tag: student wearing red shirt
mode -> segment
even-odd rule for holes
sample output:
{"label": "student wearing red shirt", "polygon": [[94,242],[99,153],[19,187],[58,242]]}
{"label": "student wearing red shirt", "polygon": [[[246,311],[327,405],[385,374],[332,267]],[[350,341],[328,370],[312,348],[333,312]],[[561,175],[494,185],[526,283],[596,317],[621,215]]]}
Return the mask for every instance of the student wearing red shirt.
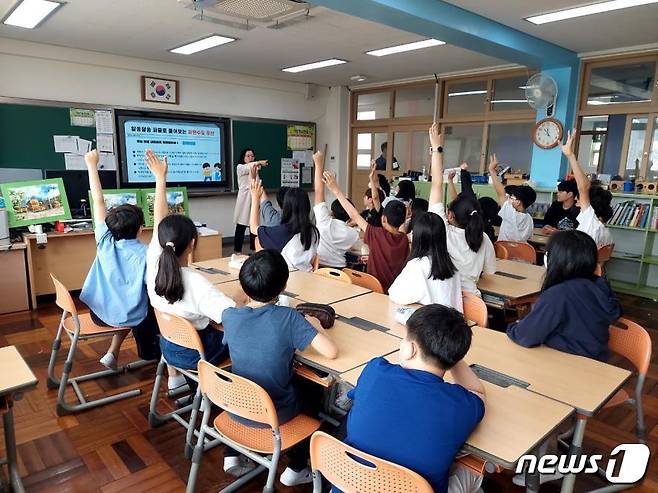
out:
{"label": "student wearing red shirt", "polygon": [[323,181],[338,200],[355,224],[365,232],[364,241],[369,246],[369,254],[367,272],[377,278],[386,292],[405,265],[409,252],[409,242],[405,231],[401,228],[405,222],[407,215],[407,208],[402,201],[392,201],[384,207],[382,217],[382,227],[372,226],[363,218],[354,206],[346,197],[339,188],[333,173],[324,171]]}

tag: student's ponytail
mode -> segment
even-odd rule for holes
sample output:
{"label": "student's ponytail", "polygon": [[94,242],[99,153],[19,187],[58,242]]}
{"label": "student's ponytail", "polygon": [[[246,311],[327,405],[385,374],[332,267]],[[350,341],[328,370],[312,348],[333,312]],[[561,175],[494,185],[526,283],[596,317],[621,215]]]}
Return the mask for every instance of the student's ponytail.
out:
{"label": "student's ponytail", "polygon": [[457,226],[465,230],[465,239],[470,249],[474,252],[478,252],[483,242],[484,226],[483,218],[481,210],[477,201],[468,196],[460,195],[449,205],[449,210],[453,213]]}
{"label": "student's ponytail", "polygon": [[181,300],[184,294],[184,286],[179,258],[183,255],[192,241],[197,239],[197,230],[193,223],[188,217],[178,214],[172,214],[164,218],[160,223],[157,231],[159,243],[163,250],[159,260],[155,283],[155,290],[156,294],[163,297],[171,304]]}

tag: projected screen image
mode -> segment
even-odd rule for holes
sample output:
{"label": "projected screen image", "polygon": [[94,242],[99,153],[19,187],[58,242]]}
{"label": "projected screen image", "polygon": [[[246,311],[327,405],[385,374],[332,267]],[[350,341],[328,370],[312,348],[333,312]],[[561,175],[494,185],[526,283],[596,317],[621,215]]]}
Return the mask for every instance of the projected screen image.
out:
{"label": "projected screen image", "polygon": [[161,121],[150,119],[135,119],[125,119],[122,124],[125,158],[125,174],[124,181],[128,183],[153,183],[153,177],[144,160],[145,150],[150,149],[160,157],[166,156],[168,160],[168,183],[190,183],[211,185],[224,181],[222,156],[223,136],[219,125],[211,122]]}

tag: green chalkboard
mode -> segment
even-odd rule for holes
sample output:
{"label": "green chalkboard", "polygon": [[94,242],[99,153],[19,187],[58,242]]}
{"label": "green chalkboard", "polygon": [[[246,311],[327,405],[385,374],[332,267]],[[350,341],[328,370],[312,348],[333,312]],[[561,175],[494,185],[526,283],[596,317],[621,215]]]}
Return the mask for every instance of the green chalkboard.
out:
{"label": "green chalkboard", "polygon": [[69,107],[38,106],[14,104],[0,104],[0,168],[59,169],[65,169],[63,154],[54,152],[53,135],[76,135],[91,140],[96,138],[96,127],[74,127],[70,125],[70,118]]}
{"label": "green chalkboard", "polygon": [[[247,148],[254,149],[257,160],[267,159],[269,163],[267,167],[261,169],[260,174],[264,187],[268,189],[280,189],[281,158],[292,158],[292,152],[287,147],[287,129],[288,123],[280,123],[232,120],[233,132],[233,168],[234,185],[237,186],[235,169],[241,150]],[[309,187],[313,185],[304,185],[304,188]]]}

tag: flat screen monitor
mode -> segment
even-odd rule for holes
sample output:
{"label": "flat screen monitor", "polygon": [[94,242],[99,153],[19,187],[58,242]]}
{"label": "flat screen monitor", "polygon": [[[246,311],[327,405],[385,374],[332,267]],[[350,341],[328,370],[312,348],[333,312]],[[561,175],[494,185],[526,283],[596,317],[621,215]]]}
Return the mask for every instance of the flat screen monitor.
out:
{"label": "flat screen monitor", "polygon": [[122,188],[146,188],[154,186],[154,179],[144,160],[145,150],[150,149],[160,157],[168,157],[168,186],[177,187],[183,186],[194,189],[225,189],[230,183],[230,178],[227,174],[229,158],[227,141],[228,131],[228,119],[198,116],[174,116],[167,114],[121,110],[116,112],[116,125],[119,145],[120,179]]}

